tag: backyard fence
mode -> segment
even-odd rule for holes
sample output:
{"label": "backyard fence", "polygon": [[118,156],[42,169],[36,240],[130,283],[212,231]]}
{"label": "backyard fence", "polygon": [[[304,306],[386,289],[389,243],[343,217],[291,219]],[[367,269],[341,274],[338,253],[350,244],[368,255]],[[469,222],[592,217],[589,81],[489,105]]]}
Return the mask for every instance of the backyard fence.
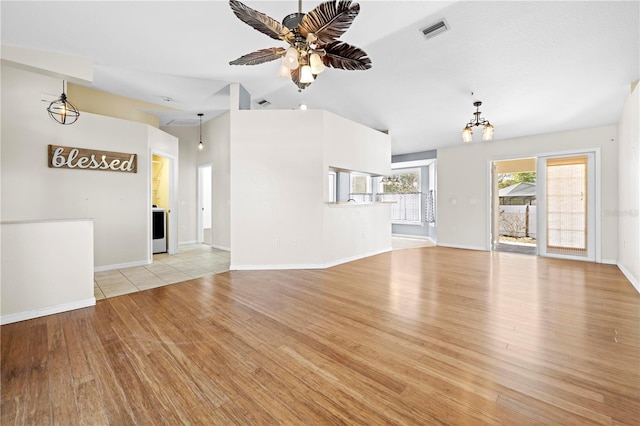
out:
{"label": "backyard fence", "polygon": [[516,205],[500,205],[499,228],[499,234],[512,237],[527,237],[536,238],[536,206]]}

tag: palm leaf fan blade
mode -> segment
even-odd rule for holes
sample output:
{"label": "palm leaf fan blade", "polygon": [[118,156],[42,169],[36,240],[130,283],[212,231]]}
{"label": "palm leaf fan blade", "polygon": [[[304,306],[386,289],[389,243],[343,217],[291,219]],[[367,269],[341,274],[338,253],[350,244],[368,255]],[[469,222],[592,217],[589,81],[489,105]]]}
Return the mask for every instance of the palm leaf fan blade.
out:
{"label": "palm leaf fan blade", "polygon": [[342,0],[338,1],[329,1],[322,3],[303,17],[302,22],[298,25],[298,30],[302,36],[306,37],[309,33],[313,33],[321,43],[329,43],[336,40],[348,29],[359,12],[360,6],[356,3],[352,4],[351,0]]}
{"label": "palm leaf fan blade", "polygon": [[251,8],[236,0],[230,0],[229,3],[232,10],[239,19],[255,29],[272,38],[278,40],[288,40],[294,36],[289,29],[277,21],[263,13]]}
{"label": "palm leaf fan blade", "polygon": [[231,65],[255,65],[264,63],[272,61],[280,58],[286,53],[286,49],[278,47],[268,48],[253,52],[242,56],[234,60],[229,63]]}
{"label": "palm leaf fan blade", "polygon": [[353,46],[341,41],[334,41],[324,47],[326,53],[323,57],[324,64],[333,68],[348,70],[366,70],[372,68],[372,63],[366,52],[355,46]]}

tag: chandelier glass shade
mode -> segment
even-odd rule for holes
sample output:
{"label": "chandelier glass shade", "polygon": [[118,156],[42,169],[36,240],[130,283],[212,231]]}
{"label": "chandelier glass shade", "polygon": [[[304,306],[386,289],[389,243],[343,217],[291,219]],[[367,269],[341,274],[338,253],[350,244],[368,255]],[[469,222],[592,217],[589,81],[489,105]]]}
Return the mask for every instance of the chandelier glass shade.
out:
{"label": "chandelier glass shade", "polygon": [[464,142],[472,142],[473,133],[472,128],[479,126],[484,126],[483,133],[483,140],[487,141],[492,139],[494,132],[494,128],[489,121],[479,116],[481,113],[478,108],[482,105],[482,101],[476,101],[472,104],[476,107],[476,112],[474,112],[474,118],[470,119],[472,120],[466,124],[462,132],[462,137]]}
{"label": "chandelier glass shade", "polygon": [[78,109],[72,104],[68,100],[64,91],[64,80],[63,82],[63,90],[61,96],[56,100],[50,103],[47,109],[49,116],[58,123],[64,125],[69,125],[75,123],[79,117],[80,113]]}

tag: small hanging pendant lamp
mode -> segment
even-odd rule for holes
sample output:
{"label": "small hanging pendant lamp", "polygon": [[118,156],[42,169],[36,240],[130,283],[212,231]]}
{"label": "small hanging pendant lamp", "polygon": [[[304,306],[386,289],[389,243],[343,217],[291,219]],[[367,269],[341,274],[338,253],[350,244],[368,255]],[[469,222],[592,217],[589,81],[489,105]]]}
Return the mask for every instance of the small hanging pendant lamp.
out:
{"label": "small hanging pendant lamp", "polygon": [[197,115],[199,116],[200,120],[200,135],[198,147],[199,150],[203,150],[204,146],[202,140],[202,121],[203,113],[198,113]]}
{"label": "small hanging pendant lamp", "polygon": [[60,98],[50,103],[47,109],[49,116],[58,123],[64,125],[69,125],[75,123],[79,117],[80,113],[76,107],[68,101],[64,90],[65,86],[63,81],[63,90]]}

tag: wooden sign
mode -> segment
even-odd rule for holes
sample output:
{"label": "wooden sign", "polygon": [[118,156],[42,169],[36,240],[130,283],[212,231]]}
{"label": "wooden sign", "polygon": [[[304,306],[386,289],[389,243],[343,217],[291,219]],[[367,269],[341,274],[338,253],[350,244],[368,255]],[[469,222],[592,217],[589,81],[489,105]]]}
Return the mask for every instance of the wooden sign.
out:
{"label": "wooden sign", "polygon": [[48,168],[62,168],[111,171],[131,173],[137,173],[137,154],[133,154],[68,147],[48,145]]}

